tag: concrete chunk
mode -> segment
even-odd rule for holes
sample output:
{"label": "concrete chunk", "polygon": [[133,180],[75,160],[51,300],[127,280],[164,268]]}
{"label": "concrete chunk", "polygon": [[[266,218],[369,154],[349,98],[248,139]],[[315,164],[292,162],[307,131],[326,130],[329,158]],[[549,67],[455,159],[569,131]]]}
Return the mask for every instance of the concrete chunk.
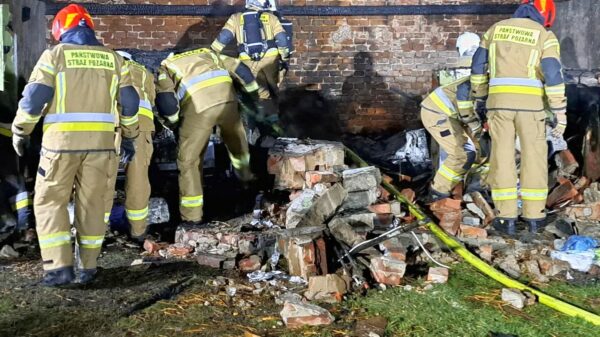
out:
{"label": "concrete chunk", "polygon": [[449,275],[449,271],[447,268],[437,267],[430,267],[429,270],[426,280],[433,283],[438,283],[440,284],[447,283]]}
{"label": "concrete chunk", "polygon": [[341,214],[337,216],[329,222],[328,226],[332,235],[338,240],[352,246],[365,240],[367,233],[373,230],[374,226],[374,220],[375,214],[370,212],[357,212],[353,213],[349,213]]}
{"label": "concrete chunk", "polygon": [[342,300],[342,296],[349,291],[350,280],[342,277],[336,274],[329,274],[322,276],[313,276],[309,278],[308,290],[305,292],[304,296],[309,300],[313,300],[322,301],[330,303],[340,302]]}
{"label": "concrete chunk", "polygon": [[296,228],[299,224],[305,220],[305,216],[310,210],[313,204],[317,197],[316,192],[311,189],[304,189],[302,193],[291,202],[286,212],[286,228]]}
{"label": "concrete chunk", "polygon": [[344,188],[349,192],[353,192],[377,189],[380,184],[382,179],[380,171],[375,167],[371,166],[362,168],[347,170],[343,172],[343,180]]}
{"label": "concrete chunk", "polygon": [[378,192],[375,188],[374,190],[359,191],[353,192],[349,192],[343,205],[343,208],[348,210],[357,209],[363,209],[376,202],[378,197]]}
{"label": "concrete chunk", "polygon": [[524,308],[527,301],[527,297],[523,293],[517,289],[503,288],[501,295],[502,301],[503,301],[509,304],[513,307],[520,310]]}

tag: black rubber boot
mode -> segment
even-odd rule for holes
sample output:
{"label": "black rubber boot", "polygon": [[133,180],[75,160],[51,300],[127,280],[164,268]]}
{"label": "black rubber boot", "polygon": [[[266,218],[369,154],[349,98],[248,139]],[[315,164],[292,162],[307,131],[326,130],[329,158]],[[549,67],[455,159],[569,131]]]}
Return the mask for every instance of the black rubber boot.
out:
{"label": "black rubber boot", "polygon": [[516,219],[504,218],[496,218],[493,222],[493,228],[502,233],[506,234],[510,236],[515,236],[516,234]]}
{"label": "black rubber boot", "polygon": [[73,267],[65,267],[55,270],[46,272],[40,284],[47,287],[54,287],[69,284],[73,282],[75,278]]}
{"label": "black rubber boot", "polygon": [[546,219],[523,219],[527,222],[530,234],[531,233],[537,233],[543,229],[546,225]]}
{"label": "black rubber boot", "polygon": [[425,199],[424,198],[423,202],[425,205],[429,205],[437,201],[447,198],[451,197],[451,195],[449,194],[441,193],[436,191],[430,187],[429,192]]}
{"label": "black rubber boot", "polygon": [[94,280],[97,273],[97,269],[84,269],[79,271],[79,283],[83,285],[84,285],[88,284]]}

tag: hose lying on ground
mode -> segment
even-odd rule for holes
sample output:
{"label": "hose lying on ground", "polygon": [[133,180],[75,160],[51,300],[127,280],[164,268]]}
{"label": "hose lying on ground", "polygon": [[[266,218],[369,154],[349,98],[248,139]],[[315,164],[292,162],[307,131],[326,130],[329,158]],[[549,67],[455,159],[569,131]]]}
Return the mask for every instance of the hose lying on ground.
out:
{"label": "hose lying on ground", "polygon": [[[417,220],[426,222],[425,226],[439,239],[458,255],[481,272],[507,287],[530,292],[535,295],[540,303],[567,315],[581,318],[595,325],[600,325],[600,316],[560,300],[510,278],[497,270],[466,249],[464,246],[443,230],[426,216],[419,207],[409,200],[403,195],[390,183],[383,181],[382,186],[400,202],[406,205],[410,213],[417,218]],[[362,167],[369,166],[369,164],[363,160],[354,152],[350,149],[346,147],[346,152],[348,156],[353,162]]]}

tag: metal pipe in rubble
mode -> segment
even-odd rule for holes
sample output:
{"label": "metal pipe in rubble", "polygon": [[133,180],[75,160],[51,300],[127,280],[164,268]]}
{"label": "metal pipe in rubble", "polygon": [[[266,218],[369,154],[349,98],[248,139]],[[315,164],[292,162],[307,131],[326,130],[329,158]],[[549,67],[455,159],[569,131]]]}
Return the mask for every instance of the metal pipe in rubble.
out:
{"label": "metal pipe in rubble", "polygon": [[[416,205],[403,196],[392,184],[383,181],[382,186],[400,202],[406,205],[410,213],[420,221],[426,222],[425,226],[439,239],[457,254],[470,264],[486,275],[507,287],[530,292],[537,296],[539,302],[562,313],[567,315],[581,318],[595,325],[600,325],[600,316],[560,300],[510,278],[494,268],[469,251],[459,242],[440,228],[440,227],[427,217],[425,213]],[[350,149],[346,147],[346,151],[347,155],[353,162],[362,167],[370,165],[363,160],[354,152]]]}

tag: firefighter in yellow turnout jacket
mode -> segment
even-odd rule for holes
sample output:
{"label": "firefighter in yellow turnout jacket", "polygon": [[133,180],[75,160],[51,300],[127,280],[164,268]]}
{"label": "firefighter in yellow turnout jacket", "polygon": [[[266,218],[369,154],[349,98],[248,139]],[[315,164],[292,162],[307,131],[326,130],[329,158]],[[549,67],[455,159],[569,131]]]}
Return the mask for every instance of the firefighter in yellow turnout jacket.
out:
{"label": "firefighter in yellow turnout jacket", "polygon": [[245,132],[238,109],[238,103],[233,83],[233,79],[240,83],[247,92],[256,94],[258,86],[250,70],[240,60],[217,54],[209,49],[198,49],[171,56],[162,62],[159,72],[156,103],[160,115],[166,118],[172,123],[177,123],[181,114],[181,122],[179,128],[179,151],[178,158],[180,197],[180,210],[183,221],[196,223],[201,221],[203,216],[203,207],[202,166],[204,153],[214,126],[219,126],[232,163],[238,176],[242,181],[251,179],[252,175],[249,168],[250,158]]}
{"label": "firefighter in yellow turnout jacket", "polygon": [[120,56],[97,41],[91,17],[84,8],[78,5],[69,5],[61,10],[54,19],[52,33],[60,43],[42,54],[23,93],[12,128],[14,149],[21,155],[35,124],[44,116],[44,131],[41,156],[35,188],[34,210],[37,221],[37,231],[45,273],[42,285],[53,286],[74,282],[74,259],[72,249],[70,222],[67,207],[74,188],[76,240],[79,251],[79,279],[82,284],[92,280],[96,273],[97,258],[100,252],[105,232],[103,217],[104,203],[103,197],[106,190],[109,173],[107,163],[115,158],[115,124],[118,102],[122,108],[119,118],[124,138],[135,138],[138,132],[137,113],[139,98],[132,86],[128,68]]}
{"label": "firefighter in yellow turnout jacket", "polygon": [[[477,156],[473,142],[469,141],[469,137],[477,137],[482,129],[481,124],[475,112],[471,98],[471,88],[470,79],[468,76],[436,89],[421,103],[421,118],[425,127],[439,145],[441,149],[447,156],[440,165],[430,189],[431,201],[435,201],[444,198],[450,197],[453,188],[464,180],[464,176],[473,164]],[[475,52],[480,40],[476,34],[466,33],[461,35],[457,41],[457,47],[461,58],[470,58]]]}
{"label": "firefighter in yellow turnout jacket", "polygon": [[492,141],[491,163],[489,181],[492,188],[492,194],[498,217],[494,227],[511,235],[515,234],[515,221],[518,216],[518,179],[515,161],[515,139],[519,136],[521,145],[520,193],[523,204],[522,216],[529,225],[530,231],[534,232],[545,223],[545,207],[548,191],[547,149],[544,106],[546,102],[557,119],[558,123],[552,132],[556,135],[562,135],[566,127],[566,99],[560,59],[560,46],[556,36],[545,28],[551,26],[555,16],[554,2],[550,0],[526,0],[518,9],[513,17],[493,25],[484,36],[481,45],[473,59],[471,82],[475,99],[481,102],[487,98],[488,119]]}
{"label": "firefighter in yellow turnout jacket", "polygon": [[260,105],[264,111],[268,120],[273,123],[277,121],[277,110],[272,93],[277,95],[279,79],[280,61],[287,62],[290,55],[290,51],[288,43],[288,36],[279,19],[271,11],[271,0],[246,0],[246,12],[233,14],[226,23],[222,30],[210,47],[219,54],[229,44],[236,40],[239,53],[239,58],[252,72],[256,78],[259,88]]}
{"label": "firefighter in yellow turnout jacket", "polygon": [[[138,113],[139,125],[139,136],[134,140],[135,155],[130,161],[126,160],[125,206],[127,219],[130,225],[130,238],[142,242],[146,233],[148,212],[149,214],[148,204],[151,192],[148,172],[153,152],[153,134],[155,130],[153,109],[156,95],[154,75],[142,65],[134,61],[129,53],[118,51],[120,55],[124,57],[129,68],[133,86],[140,97]],[[109,182],[109,189],[106,195],[105,223],[109,224],[109,218],[114,199],[114,190],[118,171],[118,162],[116,159],[112,169],[113,174]]]}

